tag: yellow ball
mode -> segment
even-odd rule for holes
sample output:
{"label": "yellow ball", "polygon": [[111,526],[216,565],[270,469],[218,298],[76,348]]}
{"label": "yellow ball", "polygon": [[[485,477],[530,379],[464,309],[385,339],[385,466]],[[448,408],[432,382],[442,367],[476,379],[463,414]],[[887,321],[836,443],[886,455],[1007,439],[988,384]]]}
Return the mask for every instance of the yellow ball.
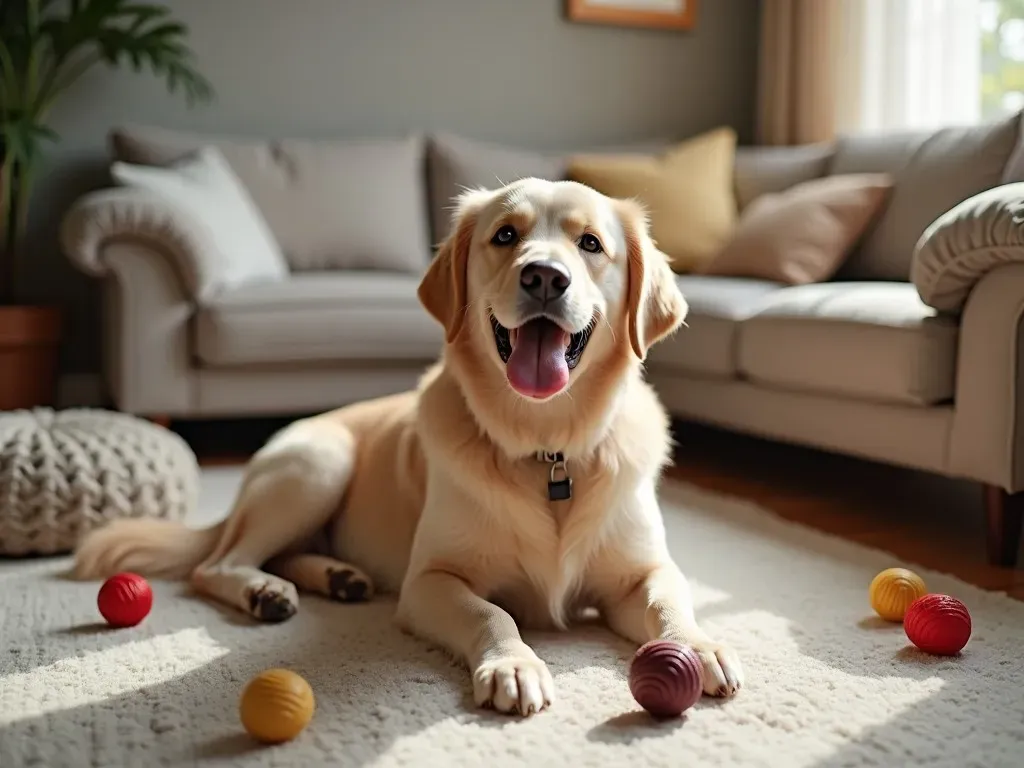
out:
{"label": "yellow ball", "polygon": [[307,681],[297,674],[286,669],[268,669],[252,679],[242,692],[240,703],[240,715],[243,726],[249,734],[258,740],[267,743],[278,743],[291,740],[300,734],[310,722],[316,709],[313,691]]}
{"label": "yellow ball", "polygon": [[914,572],[904,568],[889,568],[879,573],[872,581],[869,588],[869,596],[872,607],[879,616],[889,621],[901,622],[910,604],[927,593],[925,582]]}

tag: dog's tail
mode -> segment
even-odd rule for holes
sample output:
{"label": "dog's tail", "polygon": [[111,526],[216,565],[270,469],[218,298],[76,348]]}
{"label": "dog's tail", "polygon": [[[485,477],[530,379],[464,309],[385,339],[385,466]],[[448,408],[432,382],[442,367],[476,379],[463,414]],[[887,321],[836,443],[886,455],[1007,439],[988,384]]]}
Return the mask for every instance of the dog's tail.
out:
{"label": "dog's tail", "polygon": [[86,535],[76,547],[72,577],[82,580],[102,579],[122,571],[130,571],[146,577],[178,580],[185,579],[214,550],[224,528],[224,522],[204,529],[192,529],[179,522],[148,519],[126,519],[115,521]]}

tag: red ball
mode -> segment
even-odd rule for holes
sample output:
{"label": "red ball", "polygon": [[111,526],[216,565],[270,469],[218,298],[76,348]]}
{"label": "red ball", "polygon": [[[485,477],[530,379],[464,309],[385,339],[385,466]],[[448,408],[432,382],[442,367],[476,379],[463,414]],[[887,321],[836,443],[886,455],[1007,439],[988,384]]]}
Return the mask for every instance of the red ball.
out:
{"label": "red ball", "polygon": [[703,690],[703,664],[697,652],[690,647],[666,640],[655,640],[644,645],[636,652],[630,667],[628,680],[631,693],[638,704],[655,717],[666,718],[677,717],[695,704],[701,697]]}
{"label": "red ball", "polygon": [[960,652],[969,640],[972,630],[972,620],[966,606],[956,598],[942,594],[928,594],[914,601],[908,608],[904,618],[904,626],[907,636],[913,644],[925,652],[937,655],[953,656]]}
{"label": "red ball", "polygon": [[149,583],[140,575],[128,572],[123,572],[110,577],[100,588],[97,600],[99,611],[107,622],[113,627],[128,627],[137,625],[147,616],[151,609],[153,601],[153,594]]}

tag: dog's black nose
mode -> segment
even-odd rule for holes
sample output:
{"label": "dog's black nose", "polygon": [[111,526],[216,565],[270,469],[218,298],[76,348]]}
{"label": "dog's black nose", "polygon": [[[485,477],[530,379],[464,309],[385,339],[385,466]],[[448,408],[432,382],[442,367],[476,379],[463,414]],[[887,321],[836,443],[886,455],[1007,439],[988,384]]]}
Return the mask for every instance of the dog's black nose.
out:
{"label": "dog's black nose", "polygon": [[540,260],[529,263],[522,268],[520,276],[520,285],[530,296],[543,302],[556,299],[564,294],[571,282],[571,277],[567,268],[558,262],[549,260]]}

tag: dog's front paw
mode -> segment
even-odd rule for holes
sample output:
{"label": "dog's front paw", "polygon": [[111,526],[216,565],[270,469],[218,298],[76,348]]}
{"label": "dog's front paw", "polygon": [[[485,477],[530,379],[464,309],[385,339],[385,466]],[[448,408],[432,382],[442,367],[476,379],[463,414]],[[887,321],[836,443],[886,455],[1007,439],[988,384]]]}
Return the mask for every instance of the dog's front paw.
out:
{"label": "dog's front paw", "polygon": [[700,656],[704,667],[704,693],[710,696],[721,697],[729,697],[735,695],[743,685],[744,675],[741,663],[737,654],[730,647],[715,643],[700,643],[693,646]]}
{"label": "dog's front paw", "polygon": [[491,707],[503,713],[516,713],[526,716],[539,712],[552,704],[554,697],[553,679],[545,663],[527,646],[523,645],[520,650],[485,658],[473,672],[474,700],[479,707]]}

